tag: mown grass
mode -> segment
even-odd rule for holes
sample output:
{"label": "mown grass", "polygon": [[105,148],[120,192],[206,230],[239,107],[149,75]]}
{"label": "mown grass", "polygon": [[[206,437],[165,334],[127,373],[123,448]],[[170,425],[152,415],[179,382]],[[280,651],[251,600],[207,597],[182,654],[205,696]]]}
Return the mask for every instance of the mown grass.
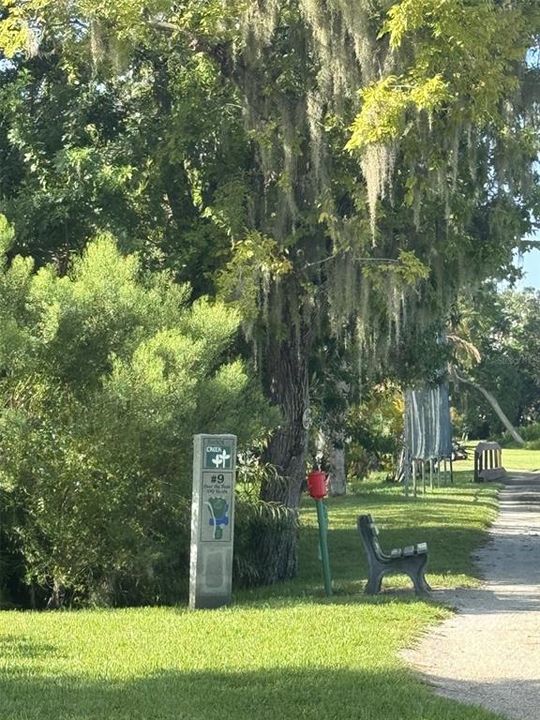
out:
{"label": "mown grass", "polygon": [[434,698],[395,658],[397,649],[412,638],[426,623],[440,617],[442,612],[423,603],[385,602],[342,602],[329,604],[299,600],[257,607],[242,607],[210,613],[189,613],[185,610],[159,609],[10,616],[11,626],[0,643],[0,714],[1,720],[119,718],[183,720],[309,718],[409,719],[484,720],[494,716]]}
{"label": "mown grass", "polygon": [[504,467],[510,471],[514,470],[536,471],[540,471],[540,449],[531,449],[516,447],[518,448],[503,448],[502,453],[502,459]]}
{"label": "mown grass", "polygon": [[432,623],[450,614],[447,609],[414,597],[401,578],[392,578],[383,597],[369,598],[361,593],[367,567],[354,525],[357,514],[371,511],[380,526],[382,542],[387,547],[426,539],[430,547],[429,581],[436,587],[476,584],[469,553],[483,541],[485,529],[495,514],[495,489],[489,485],[473,486],[468,472],[457,472],[453,488],[442,488],[417,499],[405,498],[397,487],[364,483],[357,495],[330,501],[330,550],[336,593],[330,600],[324,597],[318,557],[315,515],[312,502],[306,499],[302,512],[300,575],[297,580],[262,590],[238,592],[230,609],[190,612],[183,607],[46,613],[0,612],[0,720],[97,720],[134,718],[144,720],[269,720],[301,718],[322,720],[493,720],[496,715],[435,697],[400,660],[398,653]]}

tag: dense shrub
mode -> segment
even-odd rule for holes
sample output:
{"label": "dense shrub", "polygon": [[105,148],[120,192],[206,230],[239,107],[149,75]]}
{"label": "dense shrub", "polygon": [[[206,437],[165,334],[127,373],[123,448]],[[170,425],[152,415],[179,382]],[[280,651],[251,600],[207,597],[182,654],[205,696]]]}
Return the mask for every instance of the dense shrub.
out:
{"label": "dense shrub", "polygon": [[239,320],[235,312],[221,304],[202,299],[189,304],[190,288],[176,285],[166,273],[142,274],[136,255],[122,257],[110,237],[100,237],[76,260],[69,275],[61,278],[51,265],[35,272],[31,260],[18,257],[0,270],[0,433],[2,437],[0,473],[1,543],[4,585],[19,602],[23,596],[54,606],[64,602],[110,604],[166,602],[178,599],[187,586],[192,433],[200,432],[234,432],[243,444],[262,437],[276,416],[267,406],[243,362],[230,355]]}
{"label": "dense shrub", "polygon": [[347,446],[348,476],[350,481],[366,478],[372,471],[383,471],[387,474],[391,474],[395,468],[402,445],[404,405],[403,393],[398,385],[389,381],[374,386],[366,393],[362,402],[352,406],[347,416]]}
{"label": "dense shrub", "polygon": [[298,515],[294,510],[279,503],[260,500],[261,489],[266,482],[278,483],[280,480],[274,467],[261,462],[259,455],[248,452],[240,454],[238,467],[233,571],[233,581],[237,586],[250,587],[267,583],[269,577],[278,572],[276,564],[279,560],[265,541],[269,532],[280,538],[290,532],[299,533]]}
{"label": "dense shrub", "polygon": [[[540,449],[540,422],[536,422],[528,425],[525,425],[518,428],[519,433],[525,442],[525,448],[536,450]],[[499,439],[500,443],[504,446],[516,446],[515,440],[511,437],[509,433],[505,432]]]}

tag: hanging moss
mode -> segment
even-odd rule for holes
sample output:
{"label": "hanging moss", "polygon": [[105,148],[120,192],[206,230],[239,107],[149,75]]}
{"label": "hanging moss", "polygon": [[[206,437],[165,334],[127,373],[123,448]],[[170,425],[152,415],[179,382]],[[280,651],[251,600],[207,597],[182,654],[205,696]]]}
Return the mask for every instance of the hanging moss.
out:
{"label": "hanging moss", "polygon": [[[244,103],[244,118],[257,155],[259,173],[250,222],[277,241],[277,246],[291,261],[296,282],[284,282],[272,289],[272,302],[280,307],[279,317],[302,323],[302,313],[316,308],[318,321],[326,314],[330,332],[344,340],[354,329],[359,344],[374,367],[388,355],[390,345],[399,343],[407,323],[427,329],[435,316],[443,314],[461,285],[474,282],[490,269],[500,267],[500,259],[485,261],[484,247],[491,242],[511,248],[499,226],[488,234],[485,218],[492,214],[489,183],[494,183],[494,193],[521,193],[531,176],[523,157],[523,142],[516,153],[505,143],[492,143],[499,127],[481,134],[468,107],[447,117],[437,111],[442,102],[450,102],[442,73],[422,84],[407,76],[411,88],[403,90],[411,106],[403,118],[400,136],[366,144],[356,169],[343,153],[348,128],[359,107],[358,91],[395,77],[388,87],[388,99],[401,92],[397,84],[414,56],[414,48],[393,46],[380,35],[388,8],[399,4],[367,0],[255,0],[242,18],[242,39],[237,48],[237,77]],[[430,278],[403,278],[391,264],[378,281],[375,272],[366,272],[366,258],[384,267],[385,258],[397,259],[400,247],[413,251],[431,271]],[[510,103],[504,121],[515,137],[525,114],[519,103]],[[306,300],[298,303],[298,290]]]}
{"label": "hanging moss", "polygon": [[[372,0],[259,0],[251,4],[243,18],[243,44],[239,51],[239,75],[245,103],[245,120],[248,131],[255,142],[261,173],[261,192],[257,220],[284,248],[293,242],[306,266],[296,268],[302,275],[305,271],[314,285],[324,290],[327,297],[330,329],[342,338],[350,330],[348,319],[361,313],[365,327],[369,326],[371,308],[382,302],[385,310],[377,321],[381,327],[380,334],[398,336],[400,324],[397,296],[378,292],[363,272],[363,263],[375,238],[375,206],[390,188],[396,155],[394,146],[380,146],[370,149],[362,161],[363,178],[359,174],[355,197],[363,199],[344,214],[336,193],[336,164],[343,162],[335,156],[345,144],[348,121],[342,118],[352,117],[358,102],[358,89],[378,79],[394,62],[386,45],[377,40],[382,15],[380,5]],[[304,239],[307,215],[315,213],[318,208],[320,218],[310,218],[311,238]],[[395,330],[382,331],[382,315]],[[359,328],[362,344],[367,344],[369,334]],[[280,42],[285,50],[280,61]]]}
{"label": "hanging moss", "polygon": [[[294,2],[284,2],[280,0],[259,0],[251,4],[243,19],[244,53],[249,65],[260,62],[266,48],[274,41],[281,21],[288,22],[296,14],[303,25],[304,61],[307,66],[313,61],[314,71],[313,84],[307,87],[304,96],[299,98],[299,106],[294,113],[290,105],[281,108],[283,137],[282,146],[285,153],[282,159],[283,168],[275,168],[270,160],[277,160],[275,151],[270,158],[267,145],[261,152],[265,177],[283,170],[290,182],[298,179],[292,171],[287,140],[292,122],[304,122],[309,137],[314,179],[321,193],[328,185],[330,174],[327,167],[329,161],[327,149],[321,137],[325,116],[332,113],[341,114],[348,105],[356,105],[358,89],[380,78],[383,72],[388,72],[393,61],[384,44],[377,41],[379,25],[375,20],[381,12],[380,5],[372,0],[298,0]],[[372,217],[376,217],[374,205],[384,193],[392,172],[395,155],[392,148],[381,147],[368,154],[363,163],[368,198]],[[268,98],[260,96],[260,88],[256,83],[256,73],[245,71],[246,112],[248,127],[256,133],[270,108]],[[294,212],[295,206],[288,197],[289,209]],[[298,134],[298,124],[291,128]]]}
{"label": "hanging moss", "polygon": [[376,232],[377,206],[380,200],[386,196],[387,189],[391,190],[396,155],[395,148],[389,145],[375,144],[368,147],[362,157],[361,162],[362,170],[366,181],[367,195],[370,217],[370,224],[372,232],[373,244],[376,242]]}

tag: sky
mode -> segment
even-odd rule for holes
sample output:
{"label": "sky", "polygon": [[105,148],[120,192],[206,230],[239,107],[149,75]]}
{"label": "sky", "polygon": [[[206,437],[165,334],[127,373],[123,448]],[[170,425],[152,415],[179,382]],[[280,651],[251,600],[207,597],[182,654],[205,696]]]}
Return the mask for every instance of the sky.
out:
{"label": "sky", "polygon": [[[517,288],[532,287],[540,290],[540,247],[527,252],[522,258],[516,258],[516,264],[524,270],[524,278],[517,284]],[[540,240],[540,235],[537,239]]]}

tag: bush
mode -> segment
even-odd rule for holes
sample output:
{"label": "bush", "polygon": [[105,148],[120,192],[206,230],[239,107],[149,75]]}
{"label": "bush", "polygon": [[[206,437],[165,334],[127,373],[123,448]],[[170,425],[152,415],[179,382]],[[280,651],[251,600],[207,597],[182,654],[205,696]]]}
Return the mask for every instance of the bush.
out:
{"label": "bush", "polygon": [[364,479],[372,472],[383,471],[387,474],[392,474],[402,446],[404,406],[403,394],[399,386],[389,381],[373,386],[361,403],[351,407],[348,416],[346,429],[348,441],[347,455],[348,461],[348,476],[351,481]]}
{"label": "bush", "polygon": [[540,441],[540,422],[536,422],[526,426],[522,426],[519,431],[521,435],[526,442],[536,441]]}
{"label": "bush", "polygon": [[272,555],[271,549],[267,548],[265,540],[269,535],[279,538],[289,533],[297,534],[299,529],[297,512],[278,503],[260,500],[261,489],[267,480],[274,484],[279,481],[275,468],[260,461],[258,453],[248,452],[241,454],[238,471],[237,494],[235,513],[235,533],[233,571],[233,581],[237,586],[250,587],[266,583],[278,573],[273,568],[276,559]]}
{"label": "bush", "polygon": [[102,237],[91,244],[66,277],[60,277],[51,265],[35,273],[31,260],[18,257],[0,272],[0,386],[4,402],[0,415],[1,451],[0,494],[3,560],[9,567],[11,592],[22,583],[38,604],[46,599],[50,606],[69,603],[124,604],[176,601],[187,586],[192,437],[195,432],[234,432],[242,444],[263,436],[275,419],[242,361],[229,354],[240,320],[235,312],[221,304],[202,299],[189,305],[190,288],[176,285],[166,273],[143,274],[136,256],[121,257],[111,237]]}
{"label": "bush", "polygon": [[[540,422],[536,422],[518,428],[519,433],[525,442],[525,447],[529,449],[540,449]],[[500,443],[505,447],[512,446],[516,446],[516,442],[508,432],[505,432],[500,439]]]}

